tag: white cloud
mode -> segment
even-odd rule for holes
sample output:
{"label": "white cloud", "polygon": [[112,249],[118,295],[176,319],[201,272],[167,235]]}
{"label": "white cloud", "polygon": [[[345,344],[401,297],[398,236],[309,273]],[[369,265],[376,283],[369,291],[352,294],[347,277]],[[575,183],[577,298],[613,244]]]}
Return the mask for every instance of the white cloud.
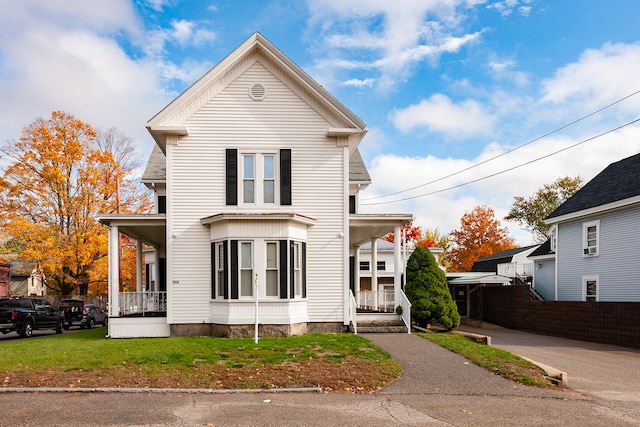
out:
{"label": "white cloud", "polygon": [[403,109],[394,110],[390,117],[395,127],[405,134],[418,128],[425,128],[433,132],[442,133],[451,138],[457,139],[475,136],[491,135],[495,120],[478,101],[468,99],[456,104],[448,97],[442,94],[434,94],[428,99],[423,100],[417,104],[411,105]]}
{"label": "white cloud", "polygon": [[343,82],[343,85],[347,86],[360,87],[370,87],[374,85],[375,79],[367,78],[369,79],[350,79]]}
{"label": "white cloud", "polygon": [[456,52],[465,46],[475,42],[481,37],[482,31],[465,34],[459,27],[459,23],[465,16],[466,8],[485,0],[438,0],[426,2],[403,0],[392,2],[384,0],[354,0],[350,1],[334,0],[308,1],[311,31],[319,33],[317,48],[327,58],[316,61],[315,75],[326,84],[343,79],[334,76],[342,71],[356,69],[374,71],[380,87],[394,87],[403,76],[411,74],[412,67],[425,60],[436,61],[442,54]]}
{"label": "white cloud", "polygon": [[[542,84],[542,102],[556,106],[567,105],[578,111],[589,111],[599,108],[640,89],[638,78],[640,74],[640,43],[630,44],[612,44],[608,43],[597,49],[587,49],[580,57],[577,62],[569,64],[559,69],[552,78],[545,80]],[[640,108],[640,94],[621,104],[619,108],[636,115]]]}

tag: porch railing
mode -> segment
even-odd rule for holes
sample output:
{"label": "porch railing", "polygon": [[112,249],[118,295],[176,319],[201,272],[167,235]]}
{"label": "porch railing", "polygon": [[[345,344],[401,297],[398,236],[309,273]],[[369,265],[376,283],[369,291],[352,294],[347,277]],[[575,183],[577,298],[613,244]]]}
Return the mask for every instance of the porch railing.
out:
{"label": "porch railing", "polygon": [[167,307],[167,293],[158,291],[148,291],[144,292],[119,292],[119,311],[120,315],[151,315],[152,313],[156,315],[163,313],[166,315]]}
{"label": "porch railing", "polygon": [[497,274],[511,278],[526,276],[533,276],[534,263],[530,262],[528,263],[508,263],[498,264],[497,269]]}
{"label": "porch railing", "polygon": [[355,298],[352,292],[350,290],[349,295],[349,320],[353,327],[353,331],[357,336],[357,306]]}
{"label": "porch railing", "polygon": [[403,321],[407,327],[408,333],[411,334],[411,307],[412,305],[402,290],[400,290],[400,296],[401,300],[400,305],[402,307],[402,311],[401,316]]}
{"label": "porch railing", "polygon": [[362,290],[358,293],[360,297],[359,302],[359,308],[369,310],[385,312],[395,312],[394,290],[377,291],[377,300],[374,292],[370,290]]}

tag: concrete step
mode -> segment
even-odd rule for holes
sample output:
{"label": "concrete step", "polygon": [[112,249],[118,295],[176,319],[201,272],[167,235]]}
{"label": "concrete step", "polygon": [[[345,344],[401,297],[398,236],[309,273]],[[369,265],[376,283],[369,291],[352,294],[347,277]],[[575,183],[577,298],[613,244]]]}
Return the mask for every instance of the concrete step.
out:
{"label": "concrete step", "polygon": [[403,326],[386,326],[382,325],[378,326],[362,326],[358,325],[358,333],[408,333],[406,326],[402,325]]}

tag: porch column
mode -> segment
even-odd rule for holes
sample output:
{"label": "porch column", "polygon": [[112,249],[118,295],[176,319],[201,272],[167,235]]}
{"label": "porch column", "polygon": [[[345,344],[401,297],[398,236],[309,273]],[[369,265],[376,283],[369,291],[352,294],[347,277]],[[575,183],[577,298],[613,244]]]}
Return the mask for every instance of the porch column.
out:
{"label": "porch column", "polygon": [[142,273],[143,269],[142,250],[142,241],[137,239],[136,244],[136,292],[140,293],[142,290]]}
{"label": "porch column", "polygon": [[394,312],[396,307],[400,304],[401,300],[401,281],[403,269],[402,267],[401,252],[401,230],[400,226],[395,226],[394,229],[394,308]]}
{"label": "porch column", "polygon": [[109,246],[108,253],[108,272],[109,270],[108,283],[109,311],[109,317],[119,317],[119,280],[120,276],[119,255],[119,231],[118,226],[114,226],[112,225],[109,232],[108,242]]}
{"label": "porch column", "polygon": [[161,247],[157,246],[153,248],[155,249],[154,253],[154,270],[155,274],[154,279],[155,277],[153,288],[149,290],[154,292],[159,291],[160,287],[160,248]]}
{"label": "porch column", "polygon": [[378,288],[377,265],[377,238],[371,239],[371,283],[373,302],[373,310],[377,312],[378,306]]}
{"label": "porch column", "polygon": [[360,307],[360,270],[359,266],[360,262],[360,248],[356,247],[354,255],[354,278],[355,284],[354,282],[355,298],[357,307]]}

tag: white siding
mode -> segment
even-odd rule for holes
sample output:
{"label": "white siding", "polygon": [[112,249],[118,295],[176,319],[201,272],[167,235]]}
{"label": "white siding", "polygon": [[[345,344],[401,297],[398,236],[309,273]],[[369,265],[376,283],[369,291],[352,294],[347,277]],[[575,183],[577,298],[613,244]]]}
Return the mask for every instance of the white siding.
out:
{"label": "white siding", "polygon": [[[210,229],[200,224],[200,218],[226,212],[261,212],[265,209],[225,205],[225,148],[261,150],[287,148],[292,150],[292,206],[272,206],[268,211],[294,212],[317,219],[317,223],[307,230],[307,285],[309,321],[343,321],[344,265],[343,243],[338,234],[344,229],[343,166],[343,149],[336,146],[335,139],[326,137],[327,128],[342,125],[332,116],[322,116],[327,113],[318,104],[308,105],[307,93],[300,96],[284,83],[292,84],[272,67],[266,69],[264,59],[254,54],[253,61],[242,62],[244,73],[231,73],[235,79],[224,89],[211,91],[217,95],[192,114],[184,124],[189,128],[189,136],[181,138],[177,145],[167,147],[171,152],[170,180],[171,228],[168,238],[172,240],[171,252],[168,256],[168,268],[171,272],[171,281],[168,285],[172,311],[169,315],[169,323],[208,323],[211,317],[210,288]],[[256,83],[262,84],[267,90],[266,99],[254,102],[249,96],[249,87]]]}
{"label": "white siding", "polygon": [[[582,300],[582,276],[599,276],[599,301],[640,301],[640,267],[638,245],[640,238],[640,213],[637,207],[623,210],[614,211],[564,224],[559,227],[558,276],[559,300]],[[583,257],[582,223],[600,219],[599,244],[599,256]]]}

